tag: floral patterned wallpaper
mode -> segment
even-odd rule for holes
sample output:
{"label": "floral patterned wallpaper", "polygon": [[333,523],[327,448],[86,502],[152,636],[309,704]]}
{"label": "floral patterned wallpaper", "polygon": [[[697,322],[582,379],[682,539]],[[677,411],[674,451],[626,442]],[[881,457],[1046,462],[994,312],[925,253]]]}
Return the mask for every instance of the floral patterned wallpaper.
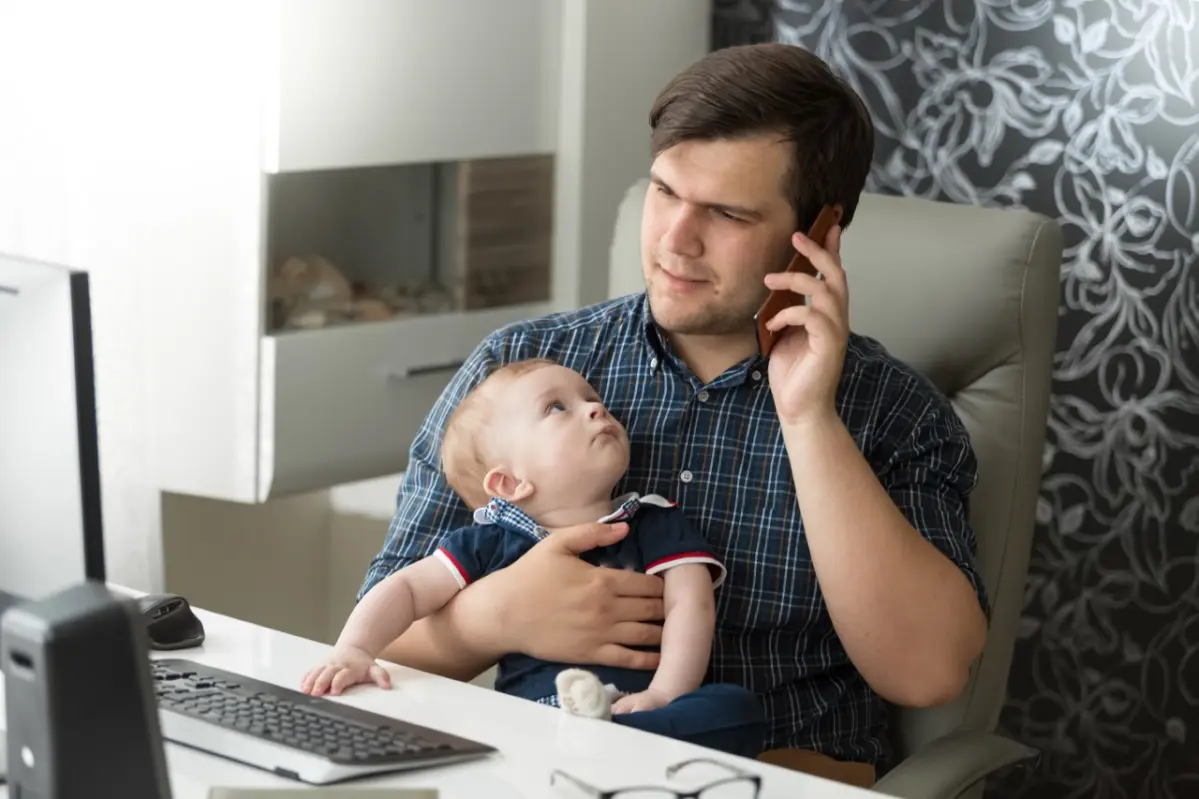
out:
{"label": "floral patterned wallpaper", "polygon": [[1025,207],[1060,219],[1066,238],[1055,384],[1031,569],[1001,731],[1043,750],[1037,769],[1010,771],[989,782],[988,797],[1134,799],[1199,797],[1199,273],[1199,0],[938,0],[831,2],[812,0],[715,0],[713,47],[778,39],[814,50],[852,81],[872,109],[880,136],[870,190],[968,203]]}

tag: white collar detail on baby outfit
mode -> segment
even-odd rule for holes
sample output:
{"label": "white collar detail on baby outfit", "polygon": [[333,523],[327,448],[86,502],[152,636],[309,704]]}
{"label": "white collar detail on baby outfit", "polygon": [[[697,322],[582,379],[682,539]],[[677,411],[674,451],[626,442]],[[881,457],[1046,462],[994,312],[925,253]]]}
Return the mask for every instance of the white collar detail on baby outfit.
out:
{"label": "white collar detail on baby outfit", "polygon": [[[500,498],[492,498],[487,505],[474,511],[473,519],[476,524],[497,524],[511,531],[528,534],[538,541],[548,535],[548,531],[516,505]],[[641,496],[634,491],[612,500],[612,512],[597,520],[602,523],[626,520],[635,517],[642,504],[666,508],[677,507],[677,504],[655,494]]]}

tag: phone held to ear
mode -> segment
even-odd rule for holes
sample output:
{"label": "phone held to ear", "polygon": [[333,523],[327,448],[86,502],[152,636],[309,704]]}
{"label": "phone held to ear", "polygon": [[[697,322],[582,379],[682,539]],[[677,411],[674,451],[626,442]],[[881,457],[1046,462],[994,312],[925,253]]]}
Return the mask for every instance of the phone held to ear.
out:
{"label": "phone held to ear", "polygon": [[[785,330],[772,331],[766,328],[767,322],[785,308],[805,303],[805,296],[788,290],[773,290],[754,317],[761,357],[767,357]],[[839,205],[826,205],[821,210],[807,235],[808,238],[823,246],[829,232],[841,220],[843,208]],[[784,272],[804,272],[816,276],[817,271],[806,256],[797,252]]]}

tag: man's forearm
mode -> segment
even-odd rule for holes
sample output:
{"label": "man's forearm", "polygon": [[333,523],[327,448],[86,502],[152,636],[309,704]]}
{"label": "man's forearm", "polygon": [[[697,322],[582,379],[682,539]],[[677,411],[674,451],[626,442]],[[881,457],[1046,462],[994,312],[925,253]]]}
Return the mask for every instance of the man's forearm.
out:
{"label": "man's forearm", "polygon": [[857,669],[881,696],[900,705],[939,704],[957,695],[986,639],[986,621],[973,590],[964,573],[910,525],[881,485],[845,427],[835,416],[821,422],[784,427],[784,435],[813,564],[836,631]]}
{"label": "man's forearm", "polygon": [[464,681],[473,679],[496,663],[505,652],[499,638],[486,632],[497,628],[485,621],[490,617],[482,595],[486,592],[485,579],[461,591],[439,611],[413,624],[406,633],[385,648],[379,658],[423,671]]}

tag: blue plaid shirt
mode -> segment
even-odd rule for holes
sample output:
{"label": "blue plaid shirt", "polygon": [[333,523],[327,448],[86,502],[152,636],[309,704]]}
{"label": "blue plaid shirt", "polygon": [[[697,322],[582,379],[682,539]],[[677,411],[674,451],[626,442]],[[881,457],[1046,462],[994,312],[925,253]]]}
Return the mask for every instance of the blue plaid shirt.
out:
{"label": "blue plaid shirt", "polygon": [[[717,627],[710,664],[710,680],[744,685],[763,698],[769,721],[768,748],[795,747],[818,751],[840,759],[885,765],[885,705],[855,669],[836,633],[818,586],[768,380],[767,363],[756,354],[704,385],[677,356],[653,323],[644,293],[578,310],[512,324],[484,340],[450,382],[414,440],[386,543],[370,566],[361,594],[393,571],[433,553],[447,534],[472,522],[472,512],[449,487],[438,467],[442,429],[455,404],[493,368],[523,358],[547,357],[580,372],[594,385],[610,412],[628,428],[632,465],[615,492],[653,493],[677,501],[729,570],[717,598]],[[966,573],[985,610],[988,602],[974,563],[975,539],[967,518],[967,498],[976,480],[976,463],[968,435],[947,400],[929,382],[870,339],[851,334],[837,399],[840,416],[888,493],[912,525]]]}

